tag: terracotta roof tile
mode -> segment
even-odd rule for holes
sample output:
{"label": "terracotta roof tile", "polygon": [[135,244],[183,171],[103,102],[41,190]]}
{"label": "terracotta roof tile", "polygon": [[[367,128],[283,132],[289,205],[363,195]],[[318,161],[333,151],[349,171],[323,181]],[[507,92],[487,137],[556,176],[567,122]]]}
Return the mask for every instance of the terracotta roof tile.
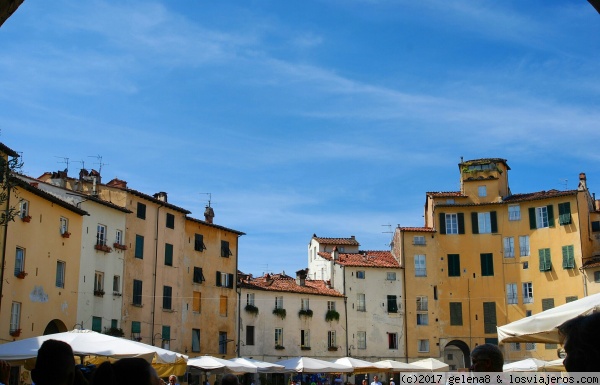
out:
{"label": "terracotta roof tile", "polygon": [[[392,267],[399,268],[400,266],[397,260],[393,256],[390,251],[361,251],[358,253],[338,253],[339,257],[336,263],[346,266],[363,267],[367,267],[388,268]],[[331,253],[325,252],[320,252],[317,254],[327,260],[331,260]]]}
{"label": "terracotta roof tile", "polygon": [[328,287],[326,282],[322,280],[315,280],[305,279],[305,285],[303,286],[297,284],[295,278],[282,274],[267,274],[260,277],[247,279],[240,282],[238,286],[243,288],[279,292],[286,292],[303,294],[322,295],[328,296],[343,297],[343,294],[335,290]]}
{"label": "terracotta roof tile", "polygon": [[596,257],[594,257],[594,258],[583,263],[582,269],[586,269],[600,267],[600,258]]}
{"label": "terracotta roof tile", "polygon": [[347,238],[335,238],[321,237],[317,237],[316,234],[313,234],[313,238],[321,244],[336,245],[349,245],[360,246],[359,242],[353,237]]}
{"label": "terracotta roof tile", "polygon": [[503,202],[506,203],[519,202],[524,201],[539,200],[549,198],[564,196],[575,195],[577,194],[577,190],[566,190],[562,191],[556,190],[551,190],[547,191],[541,191],[529,193],[519,194],[514,194],[509,196],[505,198]]}
{"label": "terracotta roof tile", "polygon": [[435,197],[466,197],[468,196],[464,195],[459,191],[454,191],[452,192],[426,192],[426,195],[434,196]]}
{"label": "terracotta roof tile", "polygon": [[402,231],[413,232],[430,232],[432,233],[436,231],[434,228],[420,227],[400,227],[401,232]]}

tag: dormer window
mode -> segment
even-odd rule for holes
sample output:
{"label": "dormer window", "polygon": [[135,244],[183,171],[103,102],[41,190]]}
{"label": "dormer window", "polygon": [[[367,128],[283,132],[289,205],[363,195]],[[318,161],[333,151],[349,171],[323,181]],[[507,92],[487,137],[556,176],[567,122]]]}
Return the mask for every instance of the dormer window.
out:
{"label": "dormer window", "polygon": [[487,190],[486,186],[478,186],[478,196],[481,197],[486,197],[487,195]]}

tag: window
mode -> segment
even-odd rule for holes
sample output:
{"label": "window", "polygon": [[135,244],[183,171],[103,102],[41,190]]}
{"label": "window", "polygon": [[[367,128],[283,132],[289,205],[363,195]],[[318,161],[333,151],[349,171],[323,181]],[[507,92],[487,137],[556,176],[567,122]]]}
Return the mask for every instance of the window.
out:
{"label": "window", "polygon": [[222,287],[233,288],[233,274],[230,274],[223,272],[216,271],[216,286]]}
{"label": "window", "polygon": [[114,275],[113,278],[113,292],[118,293],[120,292],[120,276],[116,275]]}
{"label": "window", "polygon": [[417,311],[428,311],[428,301],[427,296],[417,296],[416,301],[417,307]]}
{"label": "window", "polygon": [[28,216],[29,216],[29,201],[25,200],[21,200],[20,202],[19,213],[19,217],[22,219]]}
{"label": "window", "polygon": [[460,277],[460,255],[458,254],[448,254],[448,276],[451,277]]}
{"label": "window", "polygon": [[481,255],[480,253],[481,271],[481,275],[484,276],[493,276],[494,274],[493,263],[493,254],[491,253],[482,253]]}
{"label": "window", "polygon": [[193,276],[193,282],[196,283],[201,283],[206,280],[205,279],[203,275],[203,269],[200,267],[194,267]]}
{"label": "window", "polygon": [[503,238],[503,253],[505,258],[511,258],[515,257],[514,244],[514,237],[507,237]]}
{"label": "window", "polygon": [[414,258],[415,272],[415,276],[418,277],[425,277],[426,275],[426,259],[425,255],[415,255]]}
{"label": "window", "polygon": [[219,354],[227,354],[227,333],[225,332],[219,332],[219,341],[218,339],[219,347]]}
{"label": "window", "polygon": [[334,331],[328,331],[328,348],[337,348],[336,337],[336,332]]}
{"label": "window", "polygon": [[453,325],[458,326],[463,325],[462,310],[462,303],[460,302],[450,302],[450,325]]}
{"label": "window", "polygon": [[356,274],[357,279],[365,279],[365,271],[357,271]]}
{"label": "window", "polygon": [[520,256],[524,257],[530,255],[529,237],[530,236],[527,235],[523,236],[519,236]]}
{"label": "window", "polygon": [[166,213],[166,227],[172,229],[174,229],[175,216],[174,215],[170,213]]}
{"label": "window", "polygon": [[551,257],[550,250],[549,248],[545,248],[543,249],[539,249],[539,271],[550,271],[552,270]]}
{"label": "window", "polygon": [[366,311],[366,304],[365,295],[364,293],[360,293],[358,294],[357,295],[357,311],[362,311],[362,312]]}
{"label": "window", "polygon": [[449,198],[450,199],[446,199],[446,204],[455,204],[455,199]]}
{"label": "window", "polygon": [[115,237],[115,243],[121,245],[125,244],[124,243],[123,235],[123,231],[121,230],[116,230]]}
{"label": "window", "polygon": [[425,339],[421,339],[419,340],[418,341],[418,352],[423,352],[421,353],[428,352],[429,352],[429,340]]}
{"label": "window", "polygon": [[481,197],[486,197],[487,195],[487,190],[486,186],[478,186],[478,196]]}
{"label": "window", "polygon": [[600,271],[594,271],[594,282],[598,283],[599,281],[600,283]]}
{"label": "window", "polygon": [[248,325],[246,327],[246,339],[245,344],[248,346],[252,346],[255,344],[254,339],[255,331],[254,326]]}
{"label": "window", "polygon": [[327,301],[327,310],[330,311],[335,311],[336,309],[336,305],[335,301]]}
{"label": "window", "polygon": [[145,221],[146,217],[146,205],[142,203],[138,202],[137,205],[137,218],[144,219]]}
{"label": "window", "polygon": [[509,205],[508,207],[509,221],[519,221],[521,218],[520,206],[518,205]]}
{"label": "window", "polygon": [[428,325],[428,301],[427,296],[417,296],[416,298],[417,316],[417,325]]}
{"label": "window", "polygon": [[134,280],[133,283],[133,293],[132,300],[133,305],[141,306],[142,304],[142,281],[140,280]]}
{"label": "window", "polygon": [[442,234],[464,234],[464,214],[460,213],[449,214],[445,214],[441,213],[440,218],[442,223],[440,223],[440,227]]}
{"label": "window", "polygon": [[523,269],[528,269],[528,262],[523,262]]}
{"label": "window", "polygon": [[140,333],[141,335],[141,322],[137,321],[132,321],[131,326],[131,335],[132,339],[139,341],[141,340]]}
{"label": "window", "polygon": [[571,224],[571,217],[570,202],[566,202],[562,203],[558,203],[559,218],[559,224],[562,225],[566,225]]}
{"label": "window", "polygon": [[165,257],[164,262],[166,266],[173,266],[173,245],[168,243],[165,243]]}
{"label": "window", "polygon": [[163,309],[167,310],[171,310],[172,308],[172,287],[168,286],[163,286],[163,301],[162,305]]}
{"label": "window", "polygon": [[203,235],[201,234],[195,234],[194,239],[194,250],[197,251],[201,252],[206,249],[206,246],[204,244],[203,239]]}
{"label": "window", "polygon": [[574,247],[573,245],[569,245],[567,246],[563,246],[562,248],[563,262],[563,268],[566,269],[572,269],[575,267],[574,254]]}
{"label": "window", "polygon": [[396,295],[387,295],[387,307],[388,313],[396,313],[398,312],[397,299]]}
{"label": "window", "polygon": [[220,316],[225,317],[227,316],[228,304],[228,297],[226,296],[221,295],[220,297],[219,306],[219,310]]}
{"label": "window", "polygon": [[530,229],[537,229],[541,228],[554,227],[554,223],[553,206],[549,205],[545,206],[533,208],[529,208]]}
{"label": "window", "polygon": [[275,328],[275,346],[283,346],[283,329],[281,328]]}
{"label": "window", "polygon": [[310,335],[309,330],[301,330],[301,337],[300,341],[301,343],[301,347],[306,348],[310,348]]}
{"label": "window", "polygon": [[523,304],[529,303],[533,303],[533,293],[532,282],[526,282],[522,284],[523,290]]}
{"label": "window", "polygon": [[413,239],[413,244],[416,245],[425,245],[425,237],[423,236],[414,236]]}
{"label": "window", "polygon": [[600,221],[592,221],[591,224],[592,232],[599,232],[600,230]]}
{"label": "window", "polygon": [[533,351],[536,350],[536,344],[534,343],[527,342],[525,345],[525,350],[529,351]]}
{"label": "window", "polygon": [[222,239],[221,244],[221,257],[225,257],[227,258],[232,255],[232,254],[229,247],[229,242],[227,241],[223,241]]}
{"label": "window", "polygon": [[491,211],[493,212],[473,213],[471,214],[472,224],[472,230],[473,234],[497,233],[497,222],[496,211]]}
{"label": "window", "polygon": [[579,298],[576,296],[569,296],[567,297],[566,298],[566,303],[572,302],[577,300]]}
{"label": "window", "polygon": [[517,342],[515,343],[509,343],[510,350],[513,351],[520,351],[521,349],[521,343]]}
{"label": "window", "polygon": [[107,236],[107,228],[105,225],[99,224],[97,226],[97,237],[96,244],[99,245],[106,246]]}
{"label": "window", "polygon": [[275,309],[283,309],[283,296],[278,296],[276,297],[275,298]]}
{"label": "window", "polygon": [[483,302],[484,322],[484,333],[489,333],[493,334],[497,333],[496,326],[497,326],[496,311],[496,302]]}
{"label": "window", "polygon": [[367,346],[366,331],[358,331],[357,334],[357,349],[366,349]]}
{"label": "window", "polygon": [[63,261],[57,261],[56,268],[56,287],[63,288],[64,288],[66,274],[65,276],[66,263]]}
{"label": "window", "polygon": [[191,348],[192,352],[200,352],[200,329],[192,329],[192,339]]}
{"label": "window", "polygon": [[398,348],[398,334],[396,333],[392,333],[388,332],[388,348],[391,350],[397,350]]}
{"label": "window", "polygon": [[170,347],[170,339],[171,341],[170,334],[170,326],[167,326],[163,325],[162,328],[162,334],[161,332],[162,338],[162,342],[161,347],[164,349],[169,349]]}
{"label": "window", "polygon": [[136,234],[135,253],[135,258],[142,259],[143,259],[144,249],[144,236]]}
{"label": "window", "polygon": [[193,293],[193,300],[192,307],[192,311],[196,313],[200,313],[201,311],[201,292],[195,291]]}
{"label": "window", "polygon": [[60,217],[60,234],[62,235],[68,232],[68,219],[64,217]]}
{"label": "window", "polygon": [[92,319],[92,330],[96,332],[101,333],[102,331],[102,318],[100,317],[93,316]]}
{"label": "window", "polygon": [[310,309],[309,302],[309,298],[301,298],[301,310],[308,310]]}
{"label": "window", "polygon": [[21,304],[22,303],[16,302],[12,302],[11,310],[10,323],[10,332],[18,331],[17,330],[21,328],[20,327]]}
{"label": "window", "polygon": [[246,300],[247,305],[255,306],[255,294],[253,293],[247,293],[247,302]]}
{"label": "window", "polygon": [[385,278],[389,281],[395,281],[396,279],[396,272],[387,272],[387,277]]}
{"label": "window", "polygon": [[104,294],[104,273],[102,272],[97,271],[95,272],[94,289],[94,294]]}
{"label": "window", "polygon": [[506,285],[507,301],[508,304],[518,304],[518,300],[517,285],[516,283],[510,283]]}
{"label": "window", "polygon": [[542,299],[542,311],[548,310],[553,308],[555,307],[554,302],[554,298],[546,298]]}

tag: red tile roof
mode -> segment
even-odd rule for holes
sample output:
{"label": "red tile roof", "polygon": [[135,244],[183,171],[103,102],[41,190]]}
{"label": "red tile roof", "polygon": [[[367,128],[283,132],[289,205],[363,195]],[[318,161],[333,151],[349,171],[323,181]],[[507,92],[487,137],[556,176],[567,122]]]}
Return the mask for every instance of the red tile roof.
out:
{"label": "red tile roof", "polygon": [[359,242],[353,237],[347,238],[333,238],[321,237],[317,237],[316,234],[313,234],[313,238],[321,244],[336,245],[347,245],[360,246]]}
{"label": "red tile roof", "polygon": [[464,195],[459,191],[455,191],[453,192],[426,192],[426,195],[428,195],[436,197],[466,197],[468,196]]}
{"label": "red tile roof", "polygon": [[526,201],[539,200],[543,199],[563,196],[576,195],[579,190],[567,190],[561,191],[552,189],[554,190],[542,191],[520,194],[514,194],[509,196],[505,198],[503,202],[508,203]]}
{"label": "red tile roof", "polygon": [[[359,253],[338,253],[339,257],[335,263],[346,266],[363,267],[367,267],[388,268],[392,267],[399,268],[400,266],[397,260],[393,256],[390,251],[359,251]],[[327,260],[331,260],[331,253],[325,252],[319,252],[318,255]]]}
{"label": "red tile roof", "polygon": [[286,292],[304,294],[322,295],[327,296],[343,297],[343,294],[333,289],[328,287],[326,282],[322,280],[315,280],[305,279],[305,285],[303,286],[297,284],[295,278],[282,274],[266,274],[260,277],[245,279],[237,285],[242,288],[280,292]]}
{"label": "red tile roof", "polygon": [[437,231],[433,228],[421,227],[400,227],[401,232],[402,231],[409,232],[430,232],[432,233]]}

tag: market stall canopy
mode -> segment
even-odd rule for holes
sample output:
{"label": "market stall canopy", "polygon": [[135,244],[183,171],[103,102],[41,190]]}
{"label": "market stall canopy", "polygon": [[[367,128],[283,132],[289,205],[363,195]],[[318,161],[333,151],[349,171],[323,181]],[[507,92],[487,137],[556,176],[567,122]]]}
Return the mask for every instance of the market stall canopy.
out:
{"label": "market stall canopy", "polygon": [[583,315],[587,315],[595,312],[600,311],[600,292],[580,299],[539,313],[502,326],[497,326],[498,338],[500,343],[516,342],[561,343],[557,327],[568,320]]}
{"label": "market stall canopy", "polygon": [[411,364],[422,368],[428,371],[449,371],[449,365],[443,362],[433,358],[428,358],[413,362]]}
{"label": "market stall canopy", "polygon": [[256,367],[258,373],[281,373],[286,371],[284,366],[273,363],[246,358],[240,358],[234,358],[229,360],[235,363],[240,363],[246,365],[251,365]]}
{"label": "market stall canopy", "polygon": [[562,358],[560,358],[547,362],[541,369],[540,367],[539,371],[550,372],[559,372],[566,371]]}
{"label": "market stall canopy", "polygon": [[368,373],[381,372],[383,368],[379,366],[374,363],[358,359],[351,357],[344,357],[335,360],[334,363],[346,366],[352,367],[355,374],[361,374]]}
{"label": "market stall canopy", "polygon": [[205,371],[210,371],[222,373],[232,373],[236,374],[249,373],[257,373],[257,366],[246,363],[236,362],[211,356],[198,356],[200,357],[190,358],[187,362],[187,366]]}
{"label": "market stall canopy", "polygon": [[541,360],[534,358],[528,358],[526,359],[510,363],[503,365],[503,372],[534,372],[538,371],[545,366],[549,362]]}
{"label": "market stall canopy", "polygon": [[0,360],[7,360],[13,365],[25,364],[32,367],[39,349],[44,341],[51,339],[67,342],[72,348],[76,356],[89,356],[93,363],[97,363],[110,358],[115,359],[135,357],[141,357],[152,363],[162,375],[166,373],[180,375],[184,373],[188,356],[132,340],[112,336],[89,330],[76,330],[46,335],[24,339],[0,345]]}
{"label": "market stall canopy", "polygon": [[420,371],[424,371],[423,367],[416,366],[412,364],[391,360],[383,360],[373,363],[377,366],[387,371],[394,372],[407,372]]}
{"label": "market stall canopy", "polygon": [[276,364],[284,366],[289,371],[304,373],[349,373],[355,371],[352,367],[322,360],[305,357],[296,357],[293,358],[276,362]]}

